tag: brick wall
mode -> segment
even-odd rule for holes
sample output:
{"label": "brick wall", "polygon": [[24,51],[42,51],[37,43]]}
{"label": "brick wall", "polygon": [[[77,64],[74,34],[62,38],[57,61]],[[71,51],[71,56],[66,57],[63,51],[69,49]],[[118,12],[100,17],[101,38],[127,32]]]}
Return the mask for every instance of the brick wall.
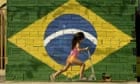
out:
{"label": "brick wall", "polygon": [[[62,23],[69,22],[70,26],[66,25],[66,27],[76,27],[89,33],[96,37],[98,42],[96,46],[92,45],[91,46],[92,59],[95,70],[95,75],[96,73],[97,80],[102,80],[102,73],[106,73],[112,76],[112,80],[124,80],[128,81],[135,80],[135,67],[136,63],[135,56],[135,41],[133,40],[134,36],[133,32],[134,30],[134,15],[135,9],[137,2],[133,2],[126,0],[119,0],[113,1],[109,0],[105,1],[99,0],[77,0],[76,2],[73,0],[68,0],[72,2],[69,2],[66,0],[24,0],[8,0],[8,20],[7,37],[8,41],[7,44],[8,62],[6,70],[6,80],[20,80],[24,81],[31,80],[37,81],[38,80],[45,81],[49,81],[49,75],[57,70],[62,68],[64,63],[58,62],[59,61],[64,60],[60,55],[67,56],[68,50],[65,55],[65,50],[70,49],[66,45],[70,43],[71,36],[65,36],[58,39],[54,40],[54,45],[46,48],[45,51],[43,44],[45,36],[46,34],[46,37],[56,32],[61,29],[61,26],[65,28],[62,29],[66,29]],[[59,81],[64,81],[70,78],[74,79],[78,79],[79,73],[79,67],[72,66],[67,72],[59,76],[56,80]],[[85,76],[89,76],[91,74],[90,67],[91,67],[89,61],[85,61],[86,65]],[[83,48],[84,47],[91,44],[91,43],[87,38],[83,44]],[[66,16],[66,22],[60,18],[58,18],[66,14],[71,14],[70,16]],[[58,56],[55,61],[50,60],[50,55]],[[87,20],[87,25],[79,24],[78,23],[83,20]],[[56,21],[55,25],[52,24],[54,20]],[[51,53],[55,53],[60,50],[56,55]],[[73,16],[73,14],[79,15],[80,16]],[[75,17],[72,23],[72,17]],[[52,47],[53,50],[49,49]],[[93,31],[94,28],[96,32]],[[63,46],[59,44],[64,44]],[[96,49],[94,52],[94,47]],[[86,59],[85,57],[81,59]],[[56,17],[58,20],[57,22]],[[47,55],[46,53],[47,50]]]}

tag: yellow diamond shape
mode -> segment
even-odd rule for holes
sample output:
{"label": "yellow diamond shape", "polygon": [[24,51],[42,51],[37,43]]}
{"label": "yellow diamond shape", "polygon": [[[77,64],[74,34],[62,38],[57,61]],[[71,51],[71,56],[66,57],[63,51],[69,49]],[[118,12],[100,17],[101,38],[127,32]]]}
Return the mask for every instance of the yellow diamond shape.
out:
{"label": "yellow diamond shape", "polygon": [[[124,46],[128,44],[132,38],[124,33],[114,26],[97,15],[92,11],[84,7],[74,0],[69,0],[68,2],[59,7],[55,10],[51,12],[47,15],[36,21],[32,24],[25,28],[21,31],[16,34],[10,38],[8,40],[14,44],[21,48],[32,55],[34,57],[39,60],[48,65],[53,69],[55,70],[59,70],[62,69],[63,65],[58,64],[53,60],[49,57],[48,53],[46,53],[43,43],[44,41],[44,33],[46,29],[47,26],[56,18],[64,14],[75,14],[79,15],[84,18],[91,23],[94,27],[97,33],[98,37],[98,43],[96,49],[94,53],[91,57],[93,61],[93,64],[95,64],[99,62],[113,52]],[[66,72],[62,73],[68,77],[72,77],[78,74],[79,74],[79,67],[75,66],[71,66],[73,67]],[[89,60],[88,59],[85,63],[86,65],[86,69],[87,69],[92,66],[91,65]]]}

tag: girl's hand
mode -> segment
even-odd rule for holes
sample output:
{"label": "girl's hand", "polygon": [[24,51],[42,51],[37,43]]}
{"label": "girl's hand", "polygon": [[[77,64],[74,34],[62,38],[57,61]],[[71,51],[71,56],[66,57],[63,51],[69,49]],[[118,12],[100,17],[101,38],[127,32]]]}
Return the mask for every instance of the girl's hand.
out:
{"label": "girl's hand", "polygon": [[89,47],[86,47],[85,50],[89,50]]}

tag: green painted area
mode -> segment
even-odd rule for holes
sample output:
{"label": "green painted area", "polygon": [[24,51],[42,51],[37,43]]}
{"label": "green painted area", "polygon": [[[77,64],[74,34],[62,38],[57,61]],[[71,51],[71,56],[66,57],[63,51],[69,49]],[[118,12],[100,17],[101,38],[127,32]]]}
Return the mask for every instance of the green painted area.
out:
{"label": "green painted area", "polygon": [[[7,50],[8,62],[6,70],[6,80],[23,81],[49,81],[49,75],[53,73],[55,71],[45,64],[36,59],[28,53],[23,50],[15,45],[11,43],[8,40],[7,45]],[[60,6],[68,0],[16,0],[8,0],[8,19],[7,38],[8,38],[12,36],[16,33],[20,31],[24,28],[26,27],[47,14],[55,9]],[[97,13],[98,15],[117,27],[118,28],[127,34],[131,36],[131,31],[134,30],[134,22],[133,15],[135,11],[135,4],[133,5],[127,0],[113,0],[115,1],[109,0],[76,0],[80,2],[79,3]],[[106,73],[110,74],[113,80],[128,80],[126,81],[136,80],[135,77],[135,72],[133,72],[133,65],[135,65],[136,59],[133,53],[132,49],[135,48],[135,42],[132,42],[127,45],[119,50],[111,54],[106,58],[94,66],[97,79],[97,80],[101,80],[102,78],[102,73]],[[64,75],[60,75],[56,80],[58,81],[62,81],[69,80]],[[87,76],[88,77],[91,73],[90,69],[89,69],[85,71],[85,76]],[[79,75],[78,75],[73,78],[74,79],[78,79]]]}
{"label": "green painted area", "polygon": [[[40,80],[39,79],[49,80],[49,77],[48,77],[53,71],[50,67],[45,64],[44,64],[38,60],[34,58],[29,54],[21,49],[17,47],[13,44],[9,42],[8,43],[8,47],[7,49],[8,53],[7,51],[8,55],[8,61],[9,59],[8,64],[6,70],[6,79],[9,80],[38,80],[36,79]],[[11,49],[12,47],[12,51]]]}
{"label": "green painted area", "polygon": [[103,18],[107,21],[116,26],[121,30],[131,36],[132,35],[131,31],[133,30],[135,22],[134,21],[134,16],[133,16],[135,13],[135,7],[134,3],[133,6],[129,0],[114,0],[116,1],[109,0],[105,1],[107,0],[76,0],[80,2],[79,3],[95,12],[95,13]]}
{"label": "green painted area", "polygon": [[20,31],[27,26],[31,24],[35,21],[46,15],[50,12],[54,10],[56,8],[60,6],[65,2],[68,0],[58,0],[60,1],[56,0],[8,0],[8,14],[7,12],[8,18],[8,23],[7,27],[8,25],[7,30],[8,30],[7,35],[8,38],[16,33]]}

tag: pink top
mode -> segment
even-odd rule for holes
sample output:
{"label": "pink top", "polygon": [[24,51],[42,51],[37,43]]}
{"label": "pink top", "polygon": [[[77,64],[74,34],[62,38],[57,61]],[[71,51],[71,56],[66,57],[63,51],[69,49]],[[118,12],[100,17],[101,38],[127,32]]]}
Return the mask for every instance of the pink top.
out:
{"label": "pink top", "polygon": [[70,56],[72,56],[77,57],[79,53],[78,49],[76,48],[75,48],[71,51]]}

